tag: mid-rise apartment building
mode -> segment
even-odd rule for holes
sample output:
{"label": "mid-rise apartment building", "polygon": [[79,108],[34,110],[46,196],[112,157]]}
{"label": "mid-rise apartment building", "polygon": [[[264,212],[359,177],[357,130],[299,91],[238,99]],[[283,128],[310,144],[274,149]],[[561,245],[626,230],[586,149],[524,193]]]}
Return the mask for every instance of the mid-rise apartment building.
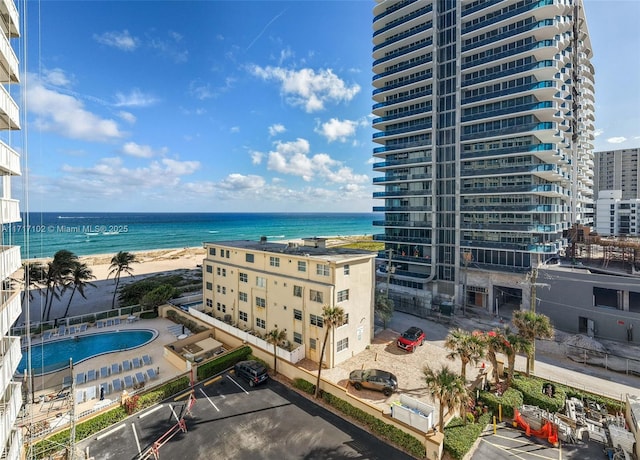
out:
{"label": "mid-rise apartment building", "polygon": [[325,240],[316,238],[305,239],[303,244],[267,242],[266,238],[259,241],[229,241],[204,243],[206,257],[203,262],[203,299],[205,312],[242,330],[251,330],[261,337],[274,328],[286,332],[287,340],[294,347],[304,345],[307,358],[318,363],[326,330],[323,321],[323,306],[340,306],[346,314],[346,324],[331,331],[323,362],[331,367],[364,350],[373,338],[374,266],[375,252],[326,247]]}
{"label": "mid-rise apartment building", "polygon": [[638,187],[640,180],[640,171],[638,167],[640,162],[640,148],[635,148],[631,149],[622,149],[616,150],[595,152],[594,177],[594,190],[596,199],[599,198],[599,191],[621,190],[621,200],[627,200],[640,199],[640,192]]}
{"label": "mid-rise apartment building", "polygon": [[[2,402],[0,410],[0,446],[2,458],[21,459],[22,443],[21,429],[15,426],[22,403],[21,383],[13,381],[13,377],[21,358],[20,337],[10,336],[10,329],[21,313],[20,290],[13,287],[9,280],[21,266],[20,248],[14,244],[12,232],[2,232],[2,245],[0,249],[0,278],[2,282],[0,301],[1,365],[0,380],[0,391]],[[20,110],[14,98],[18,93],[19,73],[19,61],[10,42],[20,36],[18,11],[12,0],[0,0],[0,78],[1,82],[0,89],[0,172],[2,184],[0,195],[0,224],[5,225],[20,222],[19,202],[11,195],[11,181],[14,176],[20,176],[20,154],[12,147],[15,131],[20,129]]]}
{"label": "mid-rise apartment building", "polygon": [[373,23],[373,120],[376,163],[372,167],[380,175],[372,182],[382,188],[373,195],[382,203],[373,210],[384,214],[384,219],[373,223],[384,230],[373,237],[386,245],[380,256],[394,273],[388,277],[397,306],[419,304],[426,309],[435,297],[490,309],[502,298],[520,297],[524,308],[528,308],[528,293],[522,288],[525,274],[542,261],[559,253],[567,244],[566,231],[575,224],[592,225],[593,214],[594,70],[590,62],[592,52],[582,0],[495,0],[377,1]]}
{"label": "mid-rise apartment building", "polygon": [[596,223],[595,230],[598,235],[603,236],[614,236],[618,237],[635,236],[640,236],[640,199],[622,199],[622,191],[618,190],[608,191],[602,189],[596,202]]}

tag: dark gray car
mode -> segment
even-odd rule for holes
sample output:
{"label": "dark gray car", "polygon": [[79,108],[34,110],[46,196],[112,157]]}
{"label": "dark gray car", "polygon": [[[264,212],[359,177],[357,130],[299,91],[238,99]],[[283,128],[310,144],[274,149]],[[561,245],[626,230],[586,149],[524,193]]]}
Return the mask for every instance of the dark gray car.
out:
{"label": "dark gray car", "polygon": [[397,391],[398,381],[395,375],[386,371],[374,369],[367,369],[363,370],[355,370],[350,373],[349,378],[349,383],[353,385],[356,390],[360,390],[363,388],[380,391],[386,396],[390,396],[393,392]]}
{"label": "dark gray car", "polygon": [[248,381],[249,385],[252,387],[267,380],[268,376],[267,369],[260,362],[253,360],[249,360],[245,361],[242,361],[235,364],[234,368],[236,376],[243,378]]}

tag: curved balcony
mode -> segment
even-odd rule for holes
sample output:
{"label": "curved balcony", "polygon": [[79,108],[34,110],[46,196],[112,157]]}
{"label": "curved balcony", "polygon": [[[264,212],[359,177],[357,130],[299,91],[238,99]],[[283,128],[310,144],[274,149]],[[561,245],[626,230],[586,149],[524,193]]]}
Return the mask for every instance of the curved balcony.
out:
{"label": "curved balcony", "polygon": [[388,109],[394,106],[394,105],[401,104],[407,101],[419,101],[421,98],[432,95],[432,88],[403,97],[388,100],[383,102],[377,103],[372,106],[372,110],[376,115],[383,111],[379,109]]}
{"label": "curved balcony", "polygon": [[386,213],[401,212],[432,212],[432,206],[423,206],[373,206],[373,212],[382,212]]}
{"label": "curved balcony", "polygon": [[[538,9],[552,6],[555,11],[554,0],[539,0],[538,2],[531,4],[524,5],[518,8],[508,11],[504,14],[498,15],[488,20],[478,22],[478,23],[465,27],[464,22],[462,25],[462,34],[465,34],[504,22],[521,14]],[[544,16],[547,14],[541,11],[540,15]]]}
{"label": "curved balcony", "polygon": [[554,254],[558,251],[556,245],[552,244],[530,244],[506,243],[490,241],[472,240],[461,240],[460,246],[469,250],[474,249],[486,248],[489,249],[499,249],[537,253],[549,253]]}
{"label": "curved balcony", "polygon": [[466,205],[464,204],[460,206],[461,212],[466,213],[519,213],[523,214],[534,213],[565,213],[569,211],[569,207],[564,205],[536,205],[532,204],[514,205],[494,205],[490,206],[482,205]]}
{"label": "curved balcony", "polygon": [[12,148],[4,142],[0,141],[0,175],[21,175],[20,159],[20,155]]}
{"label": "curved balcony", "polygon": [[497,80],[504,77],[511,77],[521,73],[532,74],[538,81],[547,80],[552,80],[557,72],[559,71],[557,62],[553,60],[546,60],[524,65],[508,69],[507,69],[487,75],[480,76],[473,78],[463,78],[462,83],[462,89],[483,83]]}
{"label": "curved balcony", "polygon": [[0,62],[0,82],[5,83],[19,83],[19,70],[18,59],[8,39],[4,33],[0,33],[0,53],[1,57]]}
{"label": "curved balcony", "polygon": [[8,27],[8,33],[11,38],[16,38],[20,36],[20,20],[18,11],[15,4],[13,0],[0,0],[0,15],[4,18],[3,25],[4,30]]}
{"label": "curved balcony", "polygon": [[377,171],[383,171],[392,167],[407,165],[411,165],[413,166],[430,164],[432,161],[432,156],[428,156],[413,158],[402,159],[392,160],[388,160],[383,162],[373,163],[373,169]]}
{"label": "curved balcony", "polygon": [[379,226],[389,228],[432,228],[432,222],[421,222],[403,221],[385,220],[383,221],[373,221],[373,226]]}
{"label": "curved balcony", "polygon": [[[379,88],[375,89],[372,93],[374,100],[381,102],[384,97],[384,93],[401,88],[404,90],[409,90],[420,87],[430,80],[432,80],[432,69],[427,69],[425,72],[413,77],[407,78],[392,84],[385,85]],[[383,82],[379,81],[375,81],[374,86]]]}
{"label": "curved balcony", "polygon": [[432,174],[403,174],[395,175],[397,174],[388,175],[381,177],[373,177],[373,184],[391,184],[395,182],[406,182],[419,181],[432,178]]}
{"label": "curved balcony", "polygon": [[21,308],[21,304],[20,291],[0,291],[0,330],[4,336],[9,333],[11,327],[19,317],[22,311]]}
{"label": "curved balcony", "polygon": [[532,223],[526,224],[517,224],[495,223],[477,223],[462,223],[460,226],[461,229],[466,230],[491,231],[500,231],[505,232],[507,231],[519,233],[523,232],[530,233],[543,233],[541,234],[549,233],[554,234],[563,230],[562,224],[536,224]]}
{"label": "curved balcony", "polygon": [[466,115],[461,116],[461,123],[468,123],[473,121],[482,120],[490,121],[494,118],[502,119],[506,115],[516,115],[517,113],[530,112],[534,114],[541,121],[547,121],[540,119],[545,116],[552,117],[558,109],[556,101],[544,101],[542,102],[536,102],[507,107],[500,109]]}
{"label": "curved balcony", "polygon": [[18,106],[6,89],[0,84],[0,129],[7,130],[20,130],[19,110]]}
{"label": "curved balcony", "polygon": [[418,117],[432,112],[432,105],[430,104],[426,107],[404,112],[395,114],[390,116],[375,118],[372,122],[372,127],[375,129],[382,129],[378,126],[382,123],[405,118],[409,121]]}
{"label": "curved balcony", "polygon": [[541,100],[547,99],[553,96],[558,90],[558,84],[556,81],[548,80],[530,84],[522,85],[494,92],[489,92],[482,95],[465,98],[463,98],[461,102],[462,106],[476,102],[490,100],[496,101],[507,98],[511,95],[523,93],[529,93],[534,94]]}
{"label": "curved balcony", "polygon": [[381,58],[375,60],[372,67],[373,68],[373,72],[377,74],[383,70],[378,67],[395,59],[403,57],[408,57],[413,54],[418,55],[422,52],[428,48],[432,47],[433,41],[432,37],[427,37],[425,41],[408,47],[404,49],[393,52]]}
{"label": "curved balcony", "polygon": [[377,74],[373,76],[372,81],[375,82],[376,80],[397,74],[405,73],[413,68],[417,68],[421,66],[426,65],[434,60],[430,52],[428,55],[425,55],[417,59],[411,60],[405,63],[399,65],[393,68]]}
{"label": "curved balcony", "polygon": [[400,138],[405,134],[412,133],[418,135],[422,133],[430,131],[432,127],[432,122],[427,122],[403,128],[386,130],[382,132],[375,133],[371,136],[373,140],[379,140],[383,139],[386,141],[393,139]]}
{"label": "curved balcony", "polygon": [[565,188],[552,184],[532,184],[528,185],[508,186],[482,187],[470,187],[462,188],[460,192],[461,196],[468,195],[502,195],[525,194],[534,194],[546,196],[553,196],[560,197],[569,195],[569,191]]}
{"label": "curved balcony", "polygon": [[466,141],[483,139],[488,140],[491,138],[502,138],[509,135],[516,134],[521,134],[523,135],[535,132],[536,137],[543,141],[551,140],[555,140],[557,129],[557,123],[549,122],[534,122],[515,126],[511,126],[493,130],[472,132],[464,133],[464,127],[461,137],[461,141]]}
{"label": "curved balcony", "polygon": [[373,48],[373,52],[395,43],[399,42],[406,39],[413,38],[417,35],[425,31],[433,28],[433,24],[429,21],[422,26],[411,29],[400,33],[390,39],[385,39],[382,43],[376,44]]}
{"label": "curved balcony", "polygon": [[407,142],[399,144],[392,145],[381,147],[374,148],[373,153],[377,154],[389,152],[394,152],[407,149],[412,149],[426,147],[431,147],[432,143],[430,139],[428,140],[424,140]]}
{"label": "curved balcony", "polygon": [[387,18],[387,24],[381,28],[374,31],[373,35],[374,39],[379,35],[400,25],[404,25],[418,18],[431,12],[433,8],[433,4],[428,4],[408,14],[403,14],[400,10],[416,2],[418,0],[408,0],[405,4],[405,2],[398,3],[383,13],[374,17],[373,22],[375,28],[375,23],[388,15],[395,14],[395,19]]}
{"label": "curved balcony", "polygon": [[474,177],[485,177],[498,176],[498,177],[515,175],[530,174],[549,180],[557,181],[567,176],[556,164],[530,164],[528,165],[506,167],[484,168],[463,168],[460,175],[467,178]]}
{"label": "curved balcony", "polygon": [[536,155],[542,159],[551,158],[557,154],[558,150],[555,144],[551,143],[542,143],[540,144],[508,147],[497,149],[474,150],[470,151],[463,151],[461,155],[461,160],[467,160],[479,158],[498,156],[520,153],[533,153],[537,152],[547,154],[542,156]]}
{"label": "curved balcony", "polygon": [[407,196],[431,196],[433,192],[429,189],[427,190],[411,190],[395,191],[373,192],[373,198],[401,197]]}

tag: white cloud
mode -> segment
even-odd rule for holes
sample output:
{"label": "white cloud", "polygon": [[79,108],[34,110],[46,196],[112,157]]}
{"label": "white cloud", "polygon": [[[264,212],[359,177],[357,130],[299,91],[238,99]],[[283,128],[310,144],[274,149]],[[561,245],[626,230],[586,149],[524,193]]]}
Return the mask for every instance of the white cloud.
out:
{"label": "white cloud", "polygon": [[122,152],[128,155],[140,158],[150,158],[156,155],[166,154],[169,150],[165,147],[156,152],[150,147],[151,146],[138,144],[134,142],[128,142],[123,145]]}
{"label": "white cloud", "polygon": [[200,168],[200,161],[182,161],[171,159],[166,158],[161,160],[162,164],[169,168],[170,168],[172,174],[176,174],[181,176],[186,175],[192,174]]}
{"label": "white cloud", "polygon": [[120,111],[119,113],[118,111],[118,116],[125,121],[131,124],[134,124],[137,120],[137,118],[132,113],[125,111]]}
{"label": "white cloud", "polygon": [[248,69],[255,76],[267,81],[274,80],[280,83],[280,90],[290,105],[303,107],[306,112],[310,113],[324,109],[326,103],[332,102],[337,103],[351,100],[360,90],[360,86],[356,84],[349,86],[329,69],[322,69],[316,73],[313,69],[290,70],[279,67],[262,67],[255,65]]}
{"label": "white cloud", "polygon": [[607,142],[610,143],[615,144],[619,144],[624,142],[628,139],[622,136],[618,136],[620,137],[612,137],[607,139]]}
{"label": "white cloud", "polygon": [[233,173],[229,175],[219,183],[219,188],[230,190],[247,190],[262,189],[265,184],[265,180],[261,176],[253,175],[244,175],[237,173]]}
{"label": "white cloud", "polygon": [[241,130],[242,129],[238,126],[234,126],[230,128],[230,132],[236,134],[234,133],[239,133]]}
{"label": "white cloud", "polygon": [[268,128],[270,137],[276,136],[277,134],[284,133],[286,130],[285,126],[281,124],[273,124]]}
{"label": "white cloud", "polygon": [[310,144],[304,139],[299,138],[295,141],[289,142],[275,142],[275,151],[269,152],[267,166],[269,170],[300,177],[305,181],[309,182],[317,176],[331,183],[341,183],[354,182],[359,183],[368,181],[368,176],[355,174],[351,168],[344,166],[342,162],[332,159],[327,153],[321,153],[310,156]]}
{"label": "white cloud", "polygon": [[189,88],[189,94],[196,98],[200,100],[204,100],[209,99],[215,96],[214,92],[210,89],[210,84],[202,82],[198,80],[190,81]]}
{"label": "white cloud", "polygon": [[165,39],[154,37],[150,39],[149,46],[177,63],[182,63],[187,62],[189,53],[182,45],[183,36],[176,32],[168,31],[169,39]]}
{"label": "white cloud", "polygon": [[263,157],[264,159],[264,155],[262,152],[256,151],[250,151],[250,155],[252,160],[252,164],[256,165],[261,164]]}
{"label": "white cloud", "polygon": [[54,68],[56,69],[45,70],[42,77],[43,81],[49,84],[56,86],[60,86],[64,87],[69,85],[70,81],[63,70],[58,68]]}
{"label": "white cloud", "polygon": [[124,51],[133,51],[139,46],[139,40],[135,37],[131,36],[128,30],[124,30],[120,32],[115,31],[107,32],[99,35],[94,33],[93,38],[100,43],[117,48]]}
{"label": "white cloud", "polygon": [[593,135],[594,133],[594,137],[597,137],[601,135],[602,133],[603,135],[604,130],[602,129],[595,129]]}
{"label": "white cloud", "polygon": [[314,128],[316,132],[324,137],[330,142],[336,141],[345,142],[349,139],[348,138],[354,135],[358,124],[357,122],[349,120],[339,120],[336,118],[332,118],[327,122],[323,123],[318,127]]}
{"label": "white cloud", "polygon": [[27,88],[30,112],[35,116],[34,126],[44,131],[57,133],[68,138],[101,142],[121,138],[123,134],[114,120],[101,118],[87,110],[78,98],[51,90],[44,87],[41,81],[34,79]]}
{"label": "white cloud", "polygon": [[114,105],[117,107],[145,107],[153,105],[158,102],[158,99],[150,95],[147,95],[141,92],[139,89],[135,88],[128,95],[120,92],[116,93],[116,101]]}

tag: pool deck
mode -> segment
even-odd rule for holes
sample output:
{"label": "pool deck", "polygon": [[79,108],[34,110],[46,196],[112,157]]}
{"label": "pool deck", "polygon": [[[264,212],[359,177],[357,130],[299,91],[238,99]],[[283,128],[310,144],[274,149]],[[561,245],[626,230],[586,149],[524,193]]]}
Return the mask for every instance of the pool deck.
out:
{"label": "pool deck", "polygon": [[[146,380],[145,388],[154,386],[184,373],[164,359],[164,346],[177,340],[176,335],[168,328],[177,326],[174,322],[163,318],[140,320],[129,322],[124,317],[120,324],[99,328],[93,326],[81,333],[76,333],[68,337],[130,329],[142,329],[155,330],[159,335],[149,343],[134,349],[109,353],[90,358],[74,366],[72,378],[75,384],[75,394],[85,396],[88,400],[76,403],[75,411],[76,415],[97,410],[113,404],[119,404],[123,391],[113,391],[112,381],[118,378],[123,381],[125,376],[130,376],[134,382],[136,373],[144,373]],[[71,408],[70,387],[63,390],[63,378],[70,375],[69,369],[34,378],[34,402],[25,405],[25,416],[23,425],[35,427],[34,433],[45,427],[53,428],[59,425],[68,425]],[[141,360],[143,355],[149,355],[152,363],[136,368],[132,365],[129,370],[122,369],[123,360],[132,362],[135,357]],[[75,383],[76,375],[80,373],[87,375],[90,371],[95,371],[97,377],[89,382]],[[118,363],[121,371],[117,374],[109,374],[106,378],[100,376],[101,368],[106,367],[110,370],[113,363]],[[104,394],[104,400],[100,401],[100,387],[101,383],[108,383],[109,392]],[[149,379],[146,371],[151,368],[158,373],[155,379]],[[32,343],[32,353],[37,353],[37,345],[43,341],[36,338]],[[125,390],[130,394],[134,391],[132,387]],[[58,339],[54,337],[43,343]]]}

